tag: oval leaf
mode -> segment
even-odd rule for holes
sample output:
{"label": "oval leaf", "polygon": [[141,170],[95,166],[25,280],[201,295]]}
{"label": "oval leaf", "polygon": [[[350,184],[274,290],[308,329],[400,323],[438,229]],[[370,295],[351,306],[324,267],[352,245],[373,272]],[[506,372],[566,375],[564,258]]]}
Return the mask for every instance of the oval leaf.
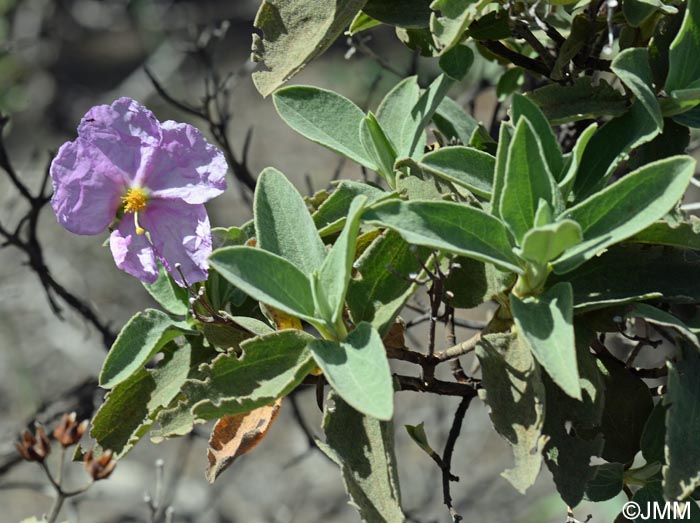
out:
{"label": "oval leaf", "polygon": [[365,211],[363,217],[365,221],[387,227],[396,231],[410,243],[451,252],[494,264],[504,269],[522,274],[518,259],[512,252],[512,247],[505,225],[498,219],[475,208],[451,202],[435,201],[387,201]]}
{"label": "oval leaf", "polygon": [[260,249],[244,246],[234,246],[216,250],[209,258],[211,265],[227,280],[253,298],[259,301],[277,308],[287,313],[309,321],[314,321],[314,303],[310,280],[293,264],[281,257]]}
{"label": "oval leaf", "polygon": [[648,164],[625,177],[563,213],[559,219],[572,219],[580,224],[583,232],[583,242],[567,251],[553,266],[555,272],[561,274],[571,271],[609,246],[619,242],[641,231],[666,214],[678,201],[683,195],[694,173],[695,161],[688,156],[676,156]]}
{"label": "oval leaf", "polygon": [[335,391],[352,407],[362,413],[381,420],[390,420],[393,415],[393,384],[390,370],[382,339],[376,330],[368,322],[361,322],[348,336],[344,341],[339,343],[323,340],[315,340],[308,345],[316,362]]}
{"label": "oval leaf", "polygon": [[278,90],[273,96],[273,102],[281,118],[293,129],[306,138],[338,153],[372,170],[376,170],[376,165],[363,146],[360,139],[360,128],[365,116],[361,109],[348,99],[334,92],[310,86],[293,86]]}
{"label": "oval leaf", "polygon": [[148,309],[133,316],[123,328],[111,348],[104,363],[99,379],[100,387],[111,389],[128,378],[142,368],[165,344],[184,333],[194,333],[185,322],[177,322],[161,311]]}

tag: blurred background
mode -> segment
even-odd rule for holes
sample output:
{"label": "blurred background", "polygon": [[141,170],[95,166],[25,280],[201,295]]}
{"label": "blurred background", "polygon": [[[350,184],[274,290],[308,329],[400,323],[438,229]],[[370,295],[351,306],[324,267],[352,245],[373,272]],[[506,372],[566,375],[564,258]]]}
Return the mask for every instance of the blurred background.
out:
{"label": "blurred background", "polygon": [[[240,172],[256,176],[264,167],[273,166],[285,173],[305,195],[324,188],[336,177],[360,179],[361,169],[293,133],[277,116],[270,100],[262,98],[252,85],[249,53],[258,0],[54,0],[0,0],[0,111],[11,117],[3,133],[8,158],[21,181],[34,192],[38,191],[52,154],[64,141],[75,139],[78,121],[90,107],[127,95],[148,106],[161,121],[172,119],[196,124],[213,141],[220,130],[186,109],[200,106],[214,85],[225,86],[213,118],[230,117],[226,135]],[[53,310],[42,282],[27,264],[28,253],[10,244],[0,247],[0,521],[11,523],[49,511],[52,491],[37,465],[18,462],[13,444],[19,432],[37,417],[52,427],[62,412],[76,408],[86,417],[101,398],[95,380],[105,356],[104,335],[117,331],[137,311],[154,304],[137,280],[116,269],[103,237],[79,237],[60,228],[48,206],[38,216],[37,238],[52,278],[95,311],[96,321],[88,321],[51,293],[61,312]],[[266,439],[254,452],[242,458],[211,487],[205,480],[207,425],[193,436],[156,445],[145,438],[118,466],[112,477],[65,504],[62,521],[88,523],[165,521],[163,513],[153,516],[143,498],[160,484],[164,506],[172,506],[171,521],[204,523],[257,522],[296,523],[360,521],[345,495],[337,467],[310,445],[288,400]],[[451,487],[456,509],[467,521],[563,523],[567,514],[544,467],[540,479],[525,497],[517,493],[499,474],[513,464],[510,449],[494,432],[482,403],[472,402],[453,459],[453,472],[462,479]],[[424,85],[437,74],[434,62],[414,55],[390,31],[378,29],[360,46],[343,38],[292,81],[336,90],[366,109],[375,107],[402,74],[418,74]],[[403,392],[398,398],[395,425],[403,504],[411,522],[447,522],[451,519],[442,502],[440,469],[407,437],[403,425],[424,422],[432,446],[442,450],[457,403],[448,399]],[[497,66],[478,60],[468,78],[451,94],[489,128],[497,101],[493,82],[501,71]],[[231,176],[227,193],[209,205],[212,226],[240,225],[249,218],[248,191]],[[0,224],[12,231],[27,213],[29,205],[0,168]],[[624,502],[618,499],[592,508],[585,504],[575,511],[580,520],[612,521]],[[294,396],[305,421],[317,434],[321,419],[311,389]],[[87,477],[79,464],[68,467],[68,485],[82,485]],[[473,311],[472,319],[486,319],[488,309]],[[149,70],[164,92],[159,92],[145,69]]]}

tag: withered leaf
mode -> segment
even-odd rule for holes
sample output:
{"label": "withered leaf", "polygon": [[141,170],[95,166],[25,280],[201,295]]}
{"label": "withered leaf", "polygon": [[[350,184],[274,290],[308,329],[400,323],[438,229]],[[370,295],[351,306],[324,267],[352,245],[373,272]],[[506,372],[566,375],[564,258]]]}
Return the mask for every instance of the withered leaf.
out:
{"label": "withered leaf", "polygon": [[239,457],[250,451],[258,445],[266,435],[270,427],[276,418],[281,406],[282,397],[272,404],[259,408],[248,413],[222,417],[216,423],[211,434],[207,451],[208,463],[206,474],[207,480],[211,483]]}

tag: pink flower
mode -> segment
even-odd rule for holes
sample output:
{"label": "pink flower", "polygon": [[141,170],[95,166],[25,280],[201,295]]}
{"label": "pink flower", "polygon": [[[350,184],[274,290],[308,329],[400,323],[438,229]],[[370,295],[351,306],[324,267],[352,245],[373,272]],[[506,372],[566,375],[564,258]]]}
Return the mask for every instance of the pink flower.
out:
{"label": "pink flower", "polygon": [[227,166],[224,156],[217,148],[206,142],[199,130],[190,125],[171,121],[160,123],[151,112],[132,99],[120,98],[110,106],[102,105],[91,108],[79,124],[77,140],[62,145],[50,168],[54,191],[51,203],[60,224],[73,233],[84,235],[96,235],[107,229],[117,219],[121,219],[110,237],[110,247],[117,267],[147,283],[153,283],[158,278],[158,259],[181,286],[183,282],[174,265],[179,263],[188,283],[206,280],[209,257],[212,248],[209,220],[203,203],[225,191]]}

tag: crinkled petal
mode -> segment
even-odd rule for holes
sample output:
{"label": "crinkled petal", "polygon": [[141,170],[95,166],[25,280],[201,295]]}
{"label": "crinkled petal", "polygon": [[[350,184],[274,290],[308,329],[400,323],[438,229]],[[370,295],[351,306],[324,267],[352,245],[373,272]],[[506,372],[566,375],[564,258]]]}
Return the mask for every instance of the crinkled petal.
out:
{"label": "crinkled petal", "polygon": [[159,122],[151,112],[137,102],[129,98],[123,97],[115,101],[110,105],[101,105],[91,108],[82,119],[78,129],[79,136],[100,150],[118,168],[127,176],[129,180],[134,181],[140,169],[145,150],[158,146],[161,141],[161,134]]}
{"label": "crinkled petal", "polygon": [[162,141],[154,152],[142,166],[145,170],[142,183],[151,191],[154,197],[164,199],[180,199],[191,204],[201,204],[221,194],[226,188],[227,163],[222,152],[206,141],[198,129],[188,124],[166,121],[161,125]]}
{"label": "crinkled petal", "polygon": [[178,284],[185,286],[181,276],[175,268],[176,263],[181,264],[181,269],[188,283],[192,283],[207,280],[208,258],[212,250],[210,224],[204,205],[200,204],[191,205],[178,200],[155,200],[149,201],[146,209],[140,217],[140,225],[145,228],[148,232],[156,254],[158,258]]}
{"label": "crinkled petal", "polygon": [[117,267],[145,283],[154,283],[158,278],[158,268],[154,250],[148,241],[146,235],[136,235],[133,214],[126,214],[120,223],[118,230],[113,231],[110,236],[110,248]]}
{"label": "crinkled petal", "polygon": [[121,172],[97,149],[79,137],[76,141],[65,143],[59,150],[50,167],[50,171],[54,192],[51,203],[60,224],[73,233],[85,235],[93,235],[104,231],[115,217],[120,203],[120,198],[126,189],[126,181]]}

